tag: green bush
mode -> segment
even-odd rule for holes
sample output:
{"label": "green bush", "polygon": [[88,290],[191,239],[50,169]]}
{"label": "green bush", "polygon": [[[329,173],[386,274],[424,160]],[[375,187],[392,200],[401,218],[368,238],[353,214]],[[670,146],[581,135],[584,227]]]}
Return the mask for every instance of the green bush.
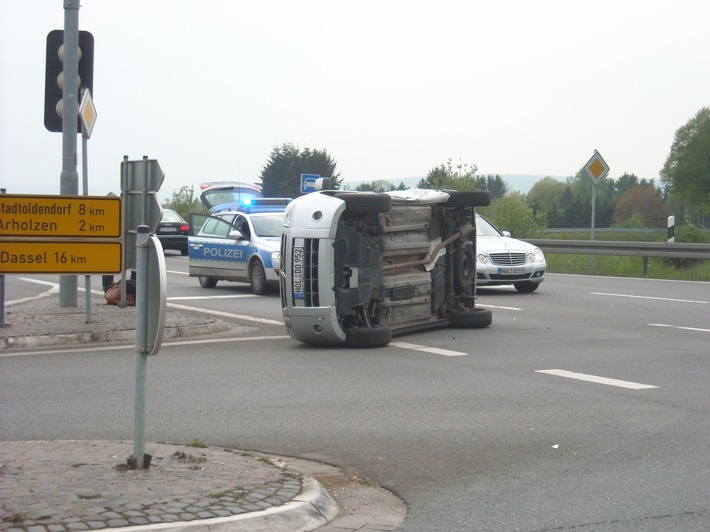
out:
{"label": "green bush", "polygon": [[[710,243],[710,235],[706,232],[694,225],[690,224],[686,224],[677,227],[675,231],[675,242],[690,243]],[[702,259],[678,258],[668,258],[664,261],[680,270],[684,270]]]}

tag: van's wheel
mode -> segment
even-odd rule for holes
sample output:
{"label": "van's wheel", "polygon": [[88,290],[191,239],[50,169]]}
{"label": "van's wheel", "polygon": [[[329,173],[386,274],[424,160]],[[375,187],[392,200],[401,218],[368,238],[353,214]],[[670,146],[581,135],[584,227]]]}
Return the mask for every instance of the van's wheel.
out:
{"label": "van's wheel", "polygon": [[470,242],[466,242],[463,247],[457,250],[454,255],[454,281],[456,290],[460,292],[466,289],[473,281],[476,270],[476,261],[473,244]]}
{"label": "van's wheel", "polygon": [[514,286],[518,292],[525,293],[531,293],[537,290],[537,289],[541,283],[537,283],[528,281],[523,281],[525,282],[520,282],[514,283]]}
{"label": "van's wheel", "polygon": [[463,191],[451,190],[445,190],[450,196],[445,204],[448,207],[471,207],[488,206],[491,202],[491,196],[489,191],[485,190],[467,190]]}
{"label": "van's wheel", "polygon": [[468,311],[453,311],[449,313],[449,319],[451,327],[455,328],[470,329],[486,328],[492,324],[492,310],[476,307]]}
{"label": "van's wheel", "polygon": [[390,343],[392,339],[392,331],[388,328],[351,328],[345,330],[346,338],[345,343],[345,347],[358,348],[364,348],[383,347]]}
{"label": "van's wheel", "polygon": [[263,295],[268,293],[269,289],[266,279],[266,274],[263,266],[259,260],[254,260],[249,267],[249,279],[252,292],[257,295]]}
{"label": "van's wheel", "polygon": [[200,276],[198,277],[200,286],[204,288],[212,288],[216,287],[217,283],[217,279],[216,279],[212,277],[204,276]]}
{"label": "van's wheel", "polygon": [[386,212],[391,209],[391,196],[384,194],[368,194],[346,193],[338,193],[333,196],[344,201],[346,205],[346,209],[354,213],[375,213]]}

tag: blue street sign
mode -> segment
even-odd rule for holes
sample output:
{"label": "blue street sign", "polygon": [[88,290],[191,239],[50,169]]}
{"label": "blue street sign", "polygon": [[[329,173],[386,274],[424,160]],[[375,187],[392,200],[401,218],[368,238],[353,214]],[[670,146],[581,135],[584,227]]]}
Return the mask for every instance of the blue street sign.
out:
{"label": "blue street sign", "polygon": [[315,186],[316,180],[322,176],[315,174],[301,174],[301,193],[309,193],[315,191]]}

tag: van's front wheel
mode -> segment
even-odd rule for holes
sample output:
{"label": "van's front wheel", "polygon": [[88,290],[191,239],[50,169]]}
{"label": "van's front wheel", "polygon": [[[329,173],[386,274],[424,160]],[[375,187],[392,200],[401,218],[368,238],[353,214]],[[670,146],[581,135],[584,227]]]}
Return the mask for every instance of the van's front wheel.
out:
{"label": "van's front wheel", "polygon": [[344,346],[354,348],[364,348],[383,347],[390,343],[392,339],[392,333],[390,329],[386,328],[351,328],[345,330],[346,338]]}

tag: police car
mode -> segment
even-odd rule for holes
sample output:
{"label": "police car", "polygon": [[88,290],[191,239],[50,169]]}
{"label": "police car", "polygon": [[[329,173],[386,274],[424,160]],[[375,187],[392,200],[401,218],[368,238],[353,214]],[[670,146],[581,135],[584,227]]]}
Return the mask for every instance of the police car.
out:
{"label": "police car", "polygon": [[279,251],[285,207],[290,200],[286,198],[249,198],[236,209],[222,210],[211,215],[192,215],[191,219],[194,235],[188,238],[189,272],[190,277],[198,277],[200,285],[205,288],[214,288],[219,280],[249,283],[254,294],[263,295],[278,287],[278,273],[280,268]]}

